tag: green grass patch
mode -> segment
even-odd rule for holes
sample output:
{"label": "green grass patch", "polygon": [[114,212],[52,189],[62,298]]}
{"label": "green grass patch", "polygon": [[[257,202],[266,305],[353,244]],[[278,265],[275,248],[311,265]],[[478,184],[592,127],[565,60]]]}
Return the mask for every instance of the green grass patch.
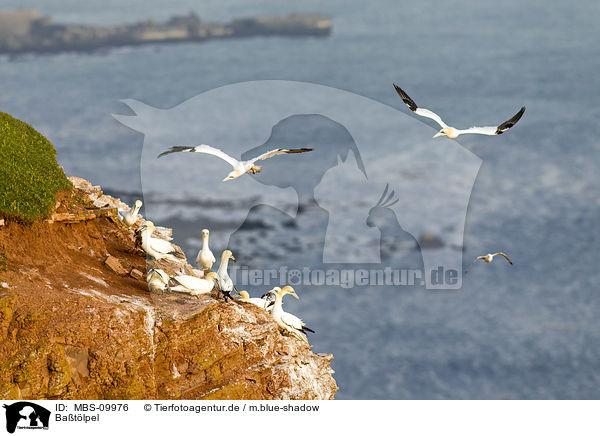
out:
{"label": "green grass patch", "polygon": [[72,185],[58,165],[55,157],[56,151],[50,142],[42,135],[26,123],[0,111],[0,217],[15,218],[30,221],[47,216],[56,202],[55,197],[58,192],[72,189]]}

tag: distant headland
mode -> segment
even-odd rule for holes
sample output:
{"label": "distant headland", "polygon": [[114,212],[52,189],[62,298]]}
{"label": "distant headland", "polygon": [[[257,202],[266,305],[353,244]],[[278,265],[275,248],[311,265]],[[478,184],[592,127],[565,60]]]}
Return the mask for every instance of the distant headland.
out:
{"label": "distant headland", "polygon": [[36,52],[41,53],[67,51],[87,51],[101,48],[154,43],[162,43],[186,41],[200,41],[218,38],[265,36],[309,36],[322,37],[330,35],[332,30],[331,18],[322,14],[308,13],[299,13],[278,17],[260,17],[236,19],[229,23],[215,23],[202,21],[195,11],[183,16],[173,16],[163,24],[148,20],[130,24],[102,27],[83,25],[54,23],[50,17],[43,16],[36,10],[14,10],[12,11],[0,11],[0,53],[9,54]]}

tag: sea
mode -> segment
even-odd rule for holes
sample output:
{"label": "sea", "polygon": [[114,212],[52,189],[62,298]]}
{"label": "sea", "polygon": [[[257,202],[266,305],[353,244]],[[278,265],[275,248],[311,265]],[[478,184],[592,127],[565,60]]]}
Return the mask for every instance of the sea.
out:
{"label": "sea", "polygon": [[[174,228],[174,239],[192,260],[199,249],[201,228],[213,229],[216,254],[227,246],[237,256],[240,288],[244,269],[353,270],[398,266],[418,270],[439,252],[458,260],[459,289],[432,289],[419,283],[349,285],[321,280],[293,283],[300,299],[286,297],[284,306],[317,332],[309,335],[313,351],[332,354],[339,399],[600,399],[600,231],[600,142],[598,133],[600,74],[600,2],[590,0],[545,2],[540,0],[413,2],[390,0],[309,0],[299,3],[276,1],[111,0],[93,1],[1,0],[1,9],[36,8],[57,22],[112,26],[152,18],[158,21],[193,10],[205,21],[228,21],[234,18],[316,11],[332,17],[333,33],[327,38],[256,37],[102,49],[93,52],[0,56],[0,109],[31,124],[50,139],[67,174],[81,176],[131,204],[137,197],[145,200],[143,212],[157,224]],[[175,145],[206,142],[239,153],[273,144],[278,139],[315,142],[314,152],[262,161],[263,173],[213,185],[203,177],[208,166],[222,178],[228,166],[208,156],[172,154],[156,161],[154,152]],[[112,115],[134,115],[129,100],[168,112],[193,103],[197,121],[185,119],[191,135],[172,136],[189,142],[169,143],[126,126]],[[497,137],[430,138],[438,129],[434,122],[412,116],[391,85],[398,84],[419,104],[443,115],[447,122],[458,127],[499,124],[525,106],[527,111],[514,128]],[[377,140],[367,144],[348,122],[314,111],[283,117],[272,132],[253,122],[272,120],[249,102],[283,102],[290,94],[299,107],[327,95]],[[345,141],[349,131],[364,157],[366,170],[363,182],[340,181],[329,169],[347,164],[360,168],[355,147],[341,145],[337,154],[321,154]],[[366,210],[368,224],[354,233],[343,208]],[[509,255],[513,265],[498,257],[490,264],[472,262],[475,257],[500,250]],[[243,285],[256,297],[272,287],[249,282]],[[283,196],[270,204],[267,186]],[[343,199],[343,205],[327,206],[325,199]],[[302,84],[292,94],[281,83]],[[153,173],[156,162],[164,162],[165,173]],[[423,216],[409,205],[423,202]],[[378,184],[366,194],[365,180]],[[394,139],[404,135],[411,145]],[[234,94],[241,89],[238,107]]]}

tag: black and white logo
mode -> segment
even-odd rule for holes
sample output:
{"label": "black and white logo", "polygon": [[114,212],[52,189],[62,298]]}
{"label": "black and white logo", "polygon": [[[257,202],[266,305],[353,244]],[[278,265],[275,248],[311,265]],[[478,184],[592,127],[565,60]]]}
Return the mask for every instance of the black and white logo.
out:
{"label": "black and white logo", "polygon": [[10,434],[14,433],[16,429],[48,429],[51,412],[43,407],[31,402],[22,401],[8,405],[4,405],[6,418],[6,429]]}

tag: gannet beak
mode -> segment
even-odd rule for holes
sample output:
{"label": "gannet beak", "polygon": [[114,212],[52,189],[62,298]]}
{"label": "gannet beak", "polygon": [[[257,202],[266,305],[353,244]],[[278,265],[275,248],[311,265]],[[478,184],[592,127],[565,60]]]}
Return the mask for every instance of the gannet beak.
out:
{"label": "gannet beak", "polygon": [[444,133],[440,131],[441,132],[436,133],[433,137],[434,138],[441,136],[445,135],[444,134]]}
{"label": "gannet beak", "polygon": [[295,297],[297,299],[299,299],[299,296],[294,292],[290,294]]}
{"label": "gannet beak", "polygon": [[237,263],[237,261],[233,255],[229,258],[232,260]]}
{"label": "gannet beak", "polygon": [[227,178],[222,179],[222,182],[224,182],[230,179],[228,178],[230,177],[225,177]]}

